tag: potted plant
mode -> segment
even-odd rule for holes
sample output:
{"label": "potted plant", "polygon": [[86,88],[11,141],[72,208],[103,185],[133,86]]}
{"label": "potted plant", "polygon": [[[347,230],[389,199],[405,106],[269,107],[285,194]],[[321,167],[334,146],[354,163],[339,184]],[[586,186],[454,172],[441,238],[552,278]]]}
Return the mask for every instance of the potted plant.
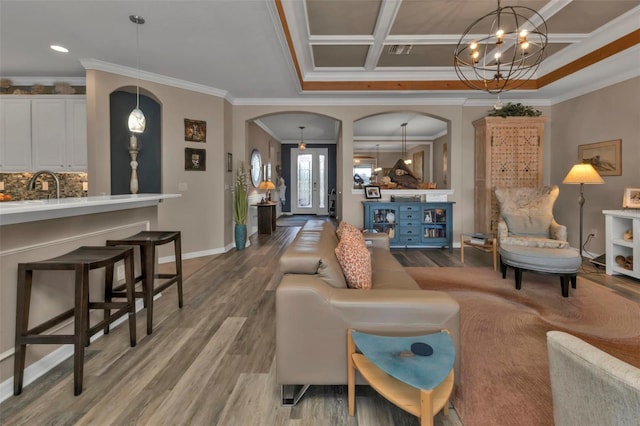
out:
{"label": "potted plant", "polygon": [[508,103],[500,109],[495,111],[495,109],[490,112],[489,116],[496,116],[505,118],[508,117],[536,117],[541,116],[542,112],[529,106],[524,105],[520,103],[512,104],[514,103]]}
{"label": "potted plant", "polygon": [[247,231],[248,199],[247,176],[244,167],[244,163],[240,161],[240,165],[236,172],[234,196],[234,219],[235,225],[234,229],[236,250],[242,250],[246,247]]}

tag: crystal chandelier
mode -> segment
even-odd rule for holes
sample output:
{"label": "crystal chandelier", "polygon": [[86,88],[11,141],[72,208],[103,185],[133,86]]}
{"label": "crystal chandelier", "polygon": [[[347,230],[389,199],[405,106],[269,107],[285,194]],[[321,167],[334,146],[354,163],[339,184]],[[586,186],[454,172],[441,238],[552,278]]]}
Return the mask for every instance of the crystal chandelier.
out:
{"label": "crystal chandelier", "polygon": [[543,59],[547,41],[547,26],[543,17],[533,9],[522,6],[501,6],[498,0],[498,8],[473,22],[462,34],[454,52],[454,66],[459,79],[472,89],[485,91],[498,95],[497,110],[501,106],[499,93],[518,88],[532,78]]}

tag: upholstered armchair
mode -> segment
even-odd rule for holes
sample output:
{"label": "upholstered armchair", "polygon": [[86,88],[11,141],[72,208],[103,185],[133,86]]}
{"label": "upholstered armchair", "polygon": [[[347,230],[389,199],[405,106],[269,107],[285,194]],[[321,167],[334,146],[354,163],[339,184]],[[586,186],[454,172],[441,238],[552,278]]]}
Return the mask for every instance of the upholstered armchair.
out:
{"label": "upholstered armchair", "polygon": [[554,422],[556,426],[590,425],[609,425],[622,426],[639,424],[640,414],[640,369],[624,362],[612,356],[576,337],[560,331],[548,331],[547,336],[547,343],[553,404]]}
{"label": "upholstered armchair", "polygon": [[559,194],[559,187],[555,185],[539,188],[496,188],[495,192],[500,208],[500,219],[498,223],[498,240],[500,245],[506,244],[522,246],[548,248],[568,248],[567,235],[567,230],[566,226],[558,224],[553,217],[553,206]]}

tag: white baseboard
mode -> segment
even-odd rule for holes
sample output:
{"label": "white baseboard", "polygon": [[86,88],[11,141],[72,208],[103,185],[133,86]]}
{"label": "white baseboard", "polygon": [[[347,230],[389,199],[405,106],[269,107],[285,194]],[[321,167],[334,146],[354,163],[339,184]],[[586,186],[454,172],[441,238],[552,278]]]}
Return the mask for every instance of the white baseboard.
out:
{"label": "white baseboard", "polygon": [[[200,251],[185,253],[182,256],[183,260],[187,259],[191,259],[225,253],[235,248],[235,243],[231,243],[222,248],[219,248]],[[175,256],[167,256],[158,258],[158,263],[161,264],[173,262],[175,261]],[[251,241],[247,240],[246,245],[247,247],[250,246],[250,242]]]}
{"label": "white baseboard", "polygon": [[[73,355],[74,352],[73,345],[63,345],[58,349],[50,353],[36,362],[24,369],[23,388],[30,384]],[[0,403],[13,396],[13,377],[12,377],[0,383]],[[127,321],[127,314],[114,322],[110,327],[114,328]],[[136,312],[143,310],[143,301],[140,299],[136,301]],[[91,343],[105,334],[101,331],[91,337]],[[161,296],[161,294],[154,296],[154,300]],[[70,387],[69,392],[73,391]],[[68,321],[71,324],[73,320]]]}

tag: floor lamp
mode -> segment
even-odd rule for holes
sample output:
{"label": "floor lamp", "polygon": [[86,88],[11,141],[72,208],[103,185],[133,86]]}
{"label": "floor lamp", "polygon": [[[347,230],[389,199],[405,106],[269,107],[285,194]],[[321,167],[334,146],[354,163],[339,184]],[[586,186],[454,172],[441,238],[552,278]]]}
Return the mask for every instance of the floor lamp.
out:
{"label": "floor lamp", "polygon": [[588,164],[578,164],[574,165],[564,179],[562,184],[580,184],[580,195],[578,200],[580,207],[579,236],[579,252],[582,257],[583,225],[583,206],[585,202],[583,191],[584,184],[603,184],[604,181],[592,165],[587,163]]}

